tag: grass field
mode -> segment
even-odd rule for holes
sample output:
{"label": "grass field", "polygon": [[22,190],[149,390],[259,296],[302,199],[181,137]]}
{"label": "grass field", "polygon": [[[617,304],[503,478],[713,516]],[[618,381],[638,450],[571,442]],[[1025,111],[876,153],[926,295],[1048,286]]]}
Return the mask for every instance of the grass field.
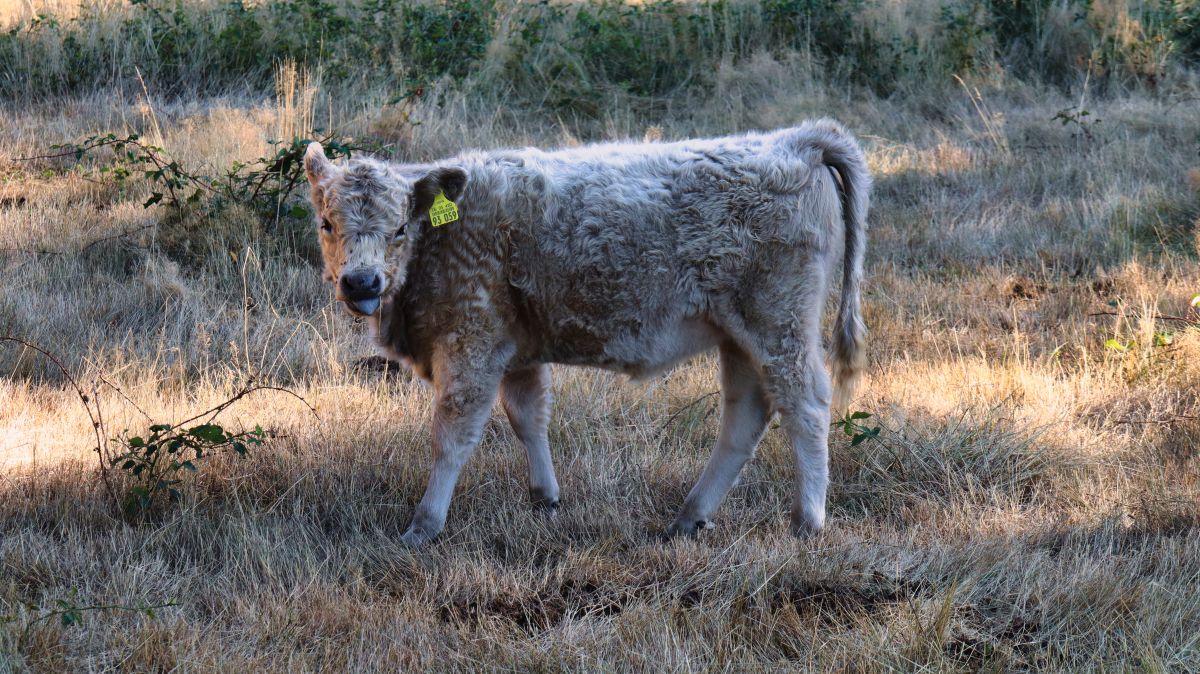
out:
{"label": "grass field", "polygon": [[[0,332],[52,351],[103,412],[104,442],[182,420],[234,396],[251,380],[295,392],[255,391],[216,418],[229,431],[264,427],[274,436],[244,456],[222,451],[179,484],[181,497],[130,523],[98,475],[93,428],[82,402],[55,365],[18,343],[0,342],[0,671],[303,671],[376,670],[891,671],[1196,671],[1200,662],[1200,315],[1190,302],[1200,291],[1200,80],[1184,61],[1165,59],[1149,74],[1084,67],[1073,75],[1013,77],[1002,58],[978,61],[959,82],[940,70],[874,88],[802,50],[765,50],[715,62],[702,83],[653,92],[588,82],[586,106],[541,101],[487,69],[504,46],[494,37],[470,73],[423,82],[421,95],[390,103],[396,87],[350,81],[317,66],[283,64],[239,81],[167,91],[159,80],[170,72],[74,83],[46,96],[17,96],[21,43],[0,52],[0,186]],[[778,127],[816,116],[834,116],[860,135],[876,177],[864,301],[870,356],[868,378],[852,406],[879,435],[856,444],[834,429],[828,531],[805,542],[786,533],[793,463],[780,429],[772,429],[719,513],[717,526],[694,541],[658,541],[717,438],[716,362],[708,356],[638,385],[599,371],[557,368],[551,439],[564,505],[551,517],[529,507],[522,449],[500,413],[494,416],[459,486],[444,535],[415,551],[397,543],[428,476],[430,390],[404,373],[363,366],[371,345],[318,277],[313,227],[304,217],[273,220],[245,205],[142,207],[158,187],[138,170],[117,182],[106,154],[17,162],[98,133],[136,134],[194,173],[218,175],[228,165],[273,153],[269,140],[305,137],[314,126],[401,159],[429,159],[467,146],[556,145],[648,134],[668,139]],[[12,22],[29,21],[26,3],[1,4]],[[117,493],[134,484],[124,470],[108,469]]]}

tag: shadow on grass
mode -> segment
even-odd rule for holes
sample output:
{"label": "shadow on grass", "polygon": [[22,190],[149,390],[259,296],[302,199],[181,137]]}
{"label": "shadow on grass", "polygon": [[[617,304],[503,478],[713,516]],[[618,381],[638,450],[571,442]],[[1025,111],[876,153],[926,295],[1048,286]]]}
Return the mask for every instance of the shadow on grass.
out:
{"label": "shadow on grass", "polygon": [[[905,662],[961,666],[1056,667],[1103,661],[1111,664],[1186,647],[1181,631],[1151,631],[1161,620],[1200,620],[1200,602],[1194,586],[1200,508],[1193,502],[1164,501],[1071,523],[1072,465],[1052,458],[1064,452],[1052,436],[995,417],[925,419],[896,446],[835,447],[830,531],[805,543],[787,536],[784,521],[790,486],[789,459],[772,439],[721,512],[719,527],[696,541],[658,542],[652,534],[695,476],[695,463],[683,456],[666,466],[613,462],[613,448],[581,450],[563,470],[564,509],[554,518],[530,512],[523,486],[523,461],[513,439],[495,428],[465,473],[446,534],[430,547],[414,551],[397,544],[424,481],[427,459],[419,442],[389,457],[365,456],[354,446],[314,447],[292,438],[245,461],[225,458],[206,465],[183,502],[158,522],[133,527],[120,522],[89,467],[73,464],[14,471],[0,480],[0,612],[29,617],[76,589],[87,601],[129,603],[178,599],[182,609],[174,630],[231,629],[252,612],[295,611],[293,628],[303,634],[320,628],[296,600],[298,593],[317,592],[345,610],[403,612],[414,628],[513,645],[587,629],[605,632],[627,623],[670,633],[688,643],[725,644],[734,663],[845,658],[822,650],[811,637],[851,644],[873,630],[891,635],[887,641],[861,643],[862,663]],[[1014,509],[1038,510],[1032,522],[1002,533],[983,522],[994,512]],[[94,648],[104,643],[103,630],[131,628],[128,617],[98,616],[81,628]],[[64,627],[38,627],[69,661],[82,655]],[[252,647],[270,652],[276,646],[264,639]],[[933,516],[914,516],[921,503]]]}

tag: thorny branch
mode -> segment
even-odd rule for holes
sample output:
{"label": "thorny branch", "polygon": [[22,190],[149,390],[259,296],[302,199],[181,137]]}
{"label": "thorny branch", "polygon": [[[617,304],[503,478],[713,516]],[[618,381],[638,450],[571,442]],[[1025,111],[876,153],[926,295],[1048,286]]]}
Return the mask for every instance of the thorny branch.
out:
{"label": "thorny branch", "polygon": [[0,342],[11,342],[41,354],[58,368],[75,391],[91,422],[96,444],[94,448],[100,470],[100,475],[107,492],[115,503],[117,500],[116,493],[112,486],[104,461],[103,447],[105,443],[103,436],[104,430],[99,402],[94,395],[90,397],[86,394],[77,380],[60,360],[50,352],[22,338],[10,336],[0,335]]}
{"label": "thorny branch", "polygon": [[[149,415],[118,387],[102,375],[98,375],[90,396],[63,362],[52,353],[24,339],[12,336],[0,335],[0,342],[11,342],[40,354],[58,368],[75,392],[91,422],[95,443],[93,450],[96,454],[101,481],[113,503],[121,503],[111,482],[105,452],[107,431],[98,394],[101,383],[113,389],[140,413],[148,419]],[[286,394],[300,401],[319,420],[318,411],[304,397],[285,387],[257,384],[252,376],[234,395],[218,404],[190,417],[170,425],[175,428],[182,427],[201,419],[206,419],[205,423],[210,423],[220,414],[239,401],[253,393],[261,391],[273,391]]]}

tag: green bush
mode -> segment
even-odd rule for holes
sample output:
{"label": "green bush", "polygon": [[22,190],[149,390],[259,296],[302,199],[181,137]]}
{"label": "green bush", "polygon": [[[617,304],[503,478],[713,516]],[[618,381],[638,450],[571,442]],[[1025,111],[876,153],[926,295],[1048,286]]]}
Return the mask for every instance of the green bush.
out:
{"label": "green bush", "polygon": [[[944,3],[934,26],[891,25],[873,0],[703,0],[696,2],[657,0],[639,4],[608,0],[518,2],[514,0],[276,0],[197,5],[183,0],[131,0],[130,7],[87,8],[71,19],[39,14],[0,33],[0,96],[30,98],[112,86],[112,78],[135,78],[139,73],[160,92],[236,86],[269,86],[274,64],[283,59],[324,67],[328,87],[342,81],[373,81],[401,90],[446,77],[461,80],[486,72],[488,80],[535,103],[586,113],[601,106],[609,90],[651,100],[685,87],[708,88],[720,63],[734,63],[762,52],[812,58],[829,79],[855,82],[887,95],[903,81],[1002,67],[1012,76],[1069,86],[1086,76],[1113,82],[1158,81],[1169,63],[1195,64],[1200,57],[1200,3],[1191,0],[1096,7],[1082,0],[958,0]],[[484,63],[490,53],[502,55],[504,63]]]}

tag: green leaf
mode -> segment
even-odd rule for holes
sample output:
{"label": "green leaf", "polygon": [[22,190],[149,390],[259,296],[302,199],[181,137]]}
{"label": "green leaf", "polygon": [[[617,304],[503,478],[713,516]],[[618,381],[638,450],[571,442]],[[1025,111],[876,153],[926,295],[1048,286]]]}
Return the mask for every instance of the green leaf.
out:
{"label": "green leaf", "polygon": [[143,203],[143,208],[148,208],[153,205],[158,203],[163,199],[163,194],[155,192]]}
{"label": "green leaf", "polygon": [[145,441],[139,436],[134,436],[127,441],[127,444],[131,447],[136,448],[140,448],[145,446]]}
{"label": "green leaf", "polygon": [[157,424],[149,426],[152,432],[159,432],[168,431],[174,428],[169,424]]}
{"label": "green leaf", "polygon": [[851,414],[849,418],[854,420],[870,418],[872,415],[869,413],[862,411],[856,411]]}
{"label": "green leaf", "polygon": [[298,219],[302,219],[308,216],[308,209],[301,205],[295,205],[290,209],[289,213],[293,218]]}
{"label": "green leaf", "polygon": [[1109,339],[1104,342],[1105,348],[1113,350],[1120,352],[1124,352],[1128,349],[1127,345],[1115,339]]}
{"label": "green leaf", "polygon": [[226,438],[223,428],[216,424],[205,424],[195,427],[189,430],[189,434],[198,439],[213,444],[218,444],[224,442]]}

